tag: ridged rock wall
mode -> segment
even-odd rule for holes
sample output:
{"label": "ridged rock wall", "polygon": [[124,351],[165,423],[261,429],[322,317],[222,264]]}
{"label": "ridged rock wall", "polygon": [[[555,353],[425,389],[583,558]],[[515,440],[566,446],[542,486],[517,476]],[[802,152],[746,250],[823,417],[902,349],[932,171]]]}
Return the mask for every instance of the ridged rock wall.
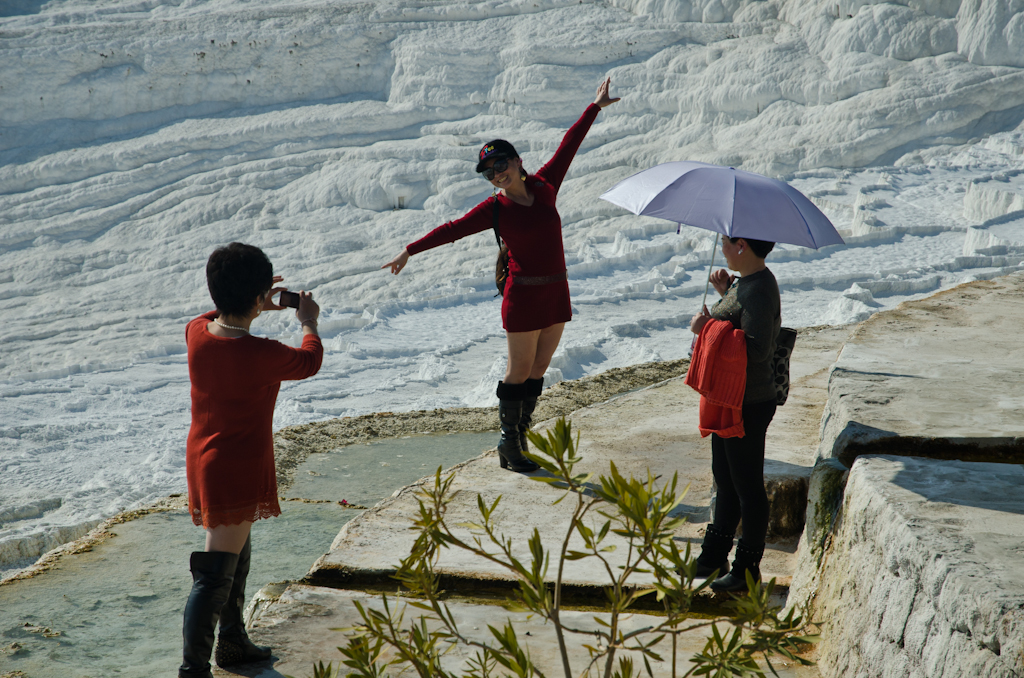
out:
{"label": "ridged rock wall", "polygon": [[[850,472],[844,495],[841,483],[822,482],[826,477],[841,478],[820,468],[812,485],[812,498],[826,508],[838,496],[844,496],[833,532],[826,529],[832,515],[826,509],[814,517],[819,533],[826,532],[826,548],[816,551],[821,563],[814,582],[814,567],[798,572],[791,595],[805,596],[810,588],[817,587],[813,617],[825,622],[818,664],[824,677],[882,676],[915,678],[1020,677],[1024,668],[1024,562],[1019,555],[1024,538],[1024,470],[1019,466],[872,455],[859,458]],[[809,519],[807,537],[816,532]]]}
{"label": "ridged rock wall", "polygon": [[1024,275],[1018,273],[994,280],[974,282],[873,316],[854,331],[829,373],[829,394],[822,419],[819,458],[809,482],[807,518],[788,602],[823,623],[818,665],[824,678],[1005,678],[1024,676],[1024,474],[1022,356],[1015,329],[1022,321],[1019,301],[1024,291]]}

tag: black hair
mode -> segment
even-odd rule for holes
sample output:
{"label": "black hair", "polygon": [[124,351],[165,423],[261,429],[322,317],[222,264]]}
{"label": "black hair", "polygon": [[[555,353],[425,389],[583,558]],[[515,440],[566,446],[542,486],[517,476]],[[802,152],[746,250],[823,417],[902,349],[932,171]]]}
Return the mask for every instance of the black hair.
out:
{"label": "black hair", "polygon": [[[775,243],[773,242],[754,239],[750,238],[742,237],[743,240],[748,244],[755,255],[762,259],[766,258],[769,253],[773,250]],[[741,237],[732,238],[734,237],[725,236],[728,237],[731,243],[735,244]]]}
{"label": "black hair", "polygon": [[243,316],[252,311],[257,296],[269,292],[273,283],[273,269],[270,261],[263,251],[254,246],[233,242],[226,246],[216,249],[209,258],[205,269],[209,291],[217,309],[224,315]]}

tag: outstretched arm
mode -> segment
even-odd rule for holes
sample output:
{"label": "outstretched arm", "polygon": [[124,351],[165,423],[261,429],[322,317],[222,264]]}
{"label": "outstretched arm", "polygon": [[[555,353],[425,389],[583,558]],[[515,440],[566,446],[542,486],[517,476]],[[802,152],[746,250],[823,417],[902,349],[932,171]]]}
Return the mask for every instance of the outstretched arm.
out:
{"label": "outstretched arm", "polygon": [[410,256],[408,249],[404,248],[402,252],[395,258],[381,267],[383,269],[390,267],[392,273],[396,275],[404,268],[408,261]]}
{"label": "outstretched arm", "polygon": [[397,275],[406,265],[410,257],[423,251],[445,244],[453,242],[469,235],[489,229],[492,225],[493,205],[495,198],[491,196],[476,206],[464,216],[456,220],[441,225],[422,238],[410,244],[395,258],[381,267],[381,269],[390,268],[391,272]]}
{"label": "outstretched arm", "polygon": [[594,103],[587,108],[583,115],[567,132],[551,160],[537,172],[537,176],[552,185],[557,192],[575,155],[601,108],[605,107],[620,99],[609,97],[610,77],[599,85]]}

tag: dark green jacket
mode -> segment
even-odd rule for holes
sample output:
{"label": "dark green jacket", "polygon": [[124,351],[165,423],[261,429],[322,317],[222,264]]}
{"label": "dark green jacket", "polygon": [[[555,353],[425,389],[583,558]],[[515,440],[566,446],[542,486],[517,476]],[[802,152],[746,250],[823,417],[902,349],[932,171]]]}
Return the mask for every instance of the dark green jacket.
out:
{"label": "dark green jacket", "polygon": [[710,310],[712,318],[730,321],[736,329],[740,329],[746,334],[747,365],[744,404],[759,403],[776,399],[772,361],[781,324],[780,295],[776,279],[768,268],[748,276],[737,278],[724,295]]}

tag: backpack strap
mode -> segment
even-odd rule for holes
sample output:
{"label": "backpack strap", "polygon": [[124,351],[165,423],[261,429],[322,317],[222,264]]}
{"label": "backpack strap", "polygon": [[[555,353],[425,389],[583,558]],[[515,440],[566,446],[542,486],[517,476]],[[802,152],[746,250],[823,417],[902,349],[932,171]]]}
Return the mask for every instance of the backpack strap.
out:
{"label": "backpack strap", "polygon": [[493,212],[492,227],[496,240],[499,249],[502,245],[500,237],[499,224],[499,208],[500,206],[497,194],[493,194],[494,202]]}

